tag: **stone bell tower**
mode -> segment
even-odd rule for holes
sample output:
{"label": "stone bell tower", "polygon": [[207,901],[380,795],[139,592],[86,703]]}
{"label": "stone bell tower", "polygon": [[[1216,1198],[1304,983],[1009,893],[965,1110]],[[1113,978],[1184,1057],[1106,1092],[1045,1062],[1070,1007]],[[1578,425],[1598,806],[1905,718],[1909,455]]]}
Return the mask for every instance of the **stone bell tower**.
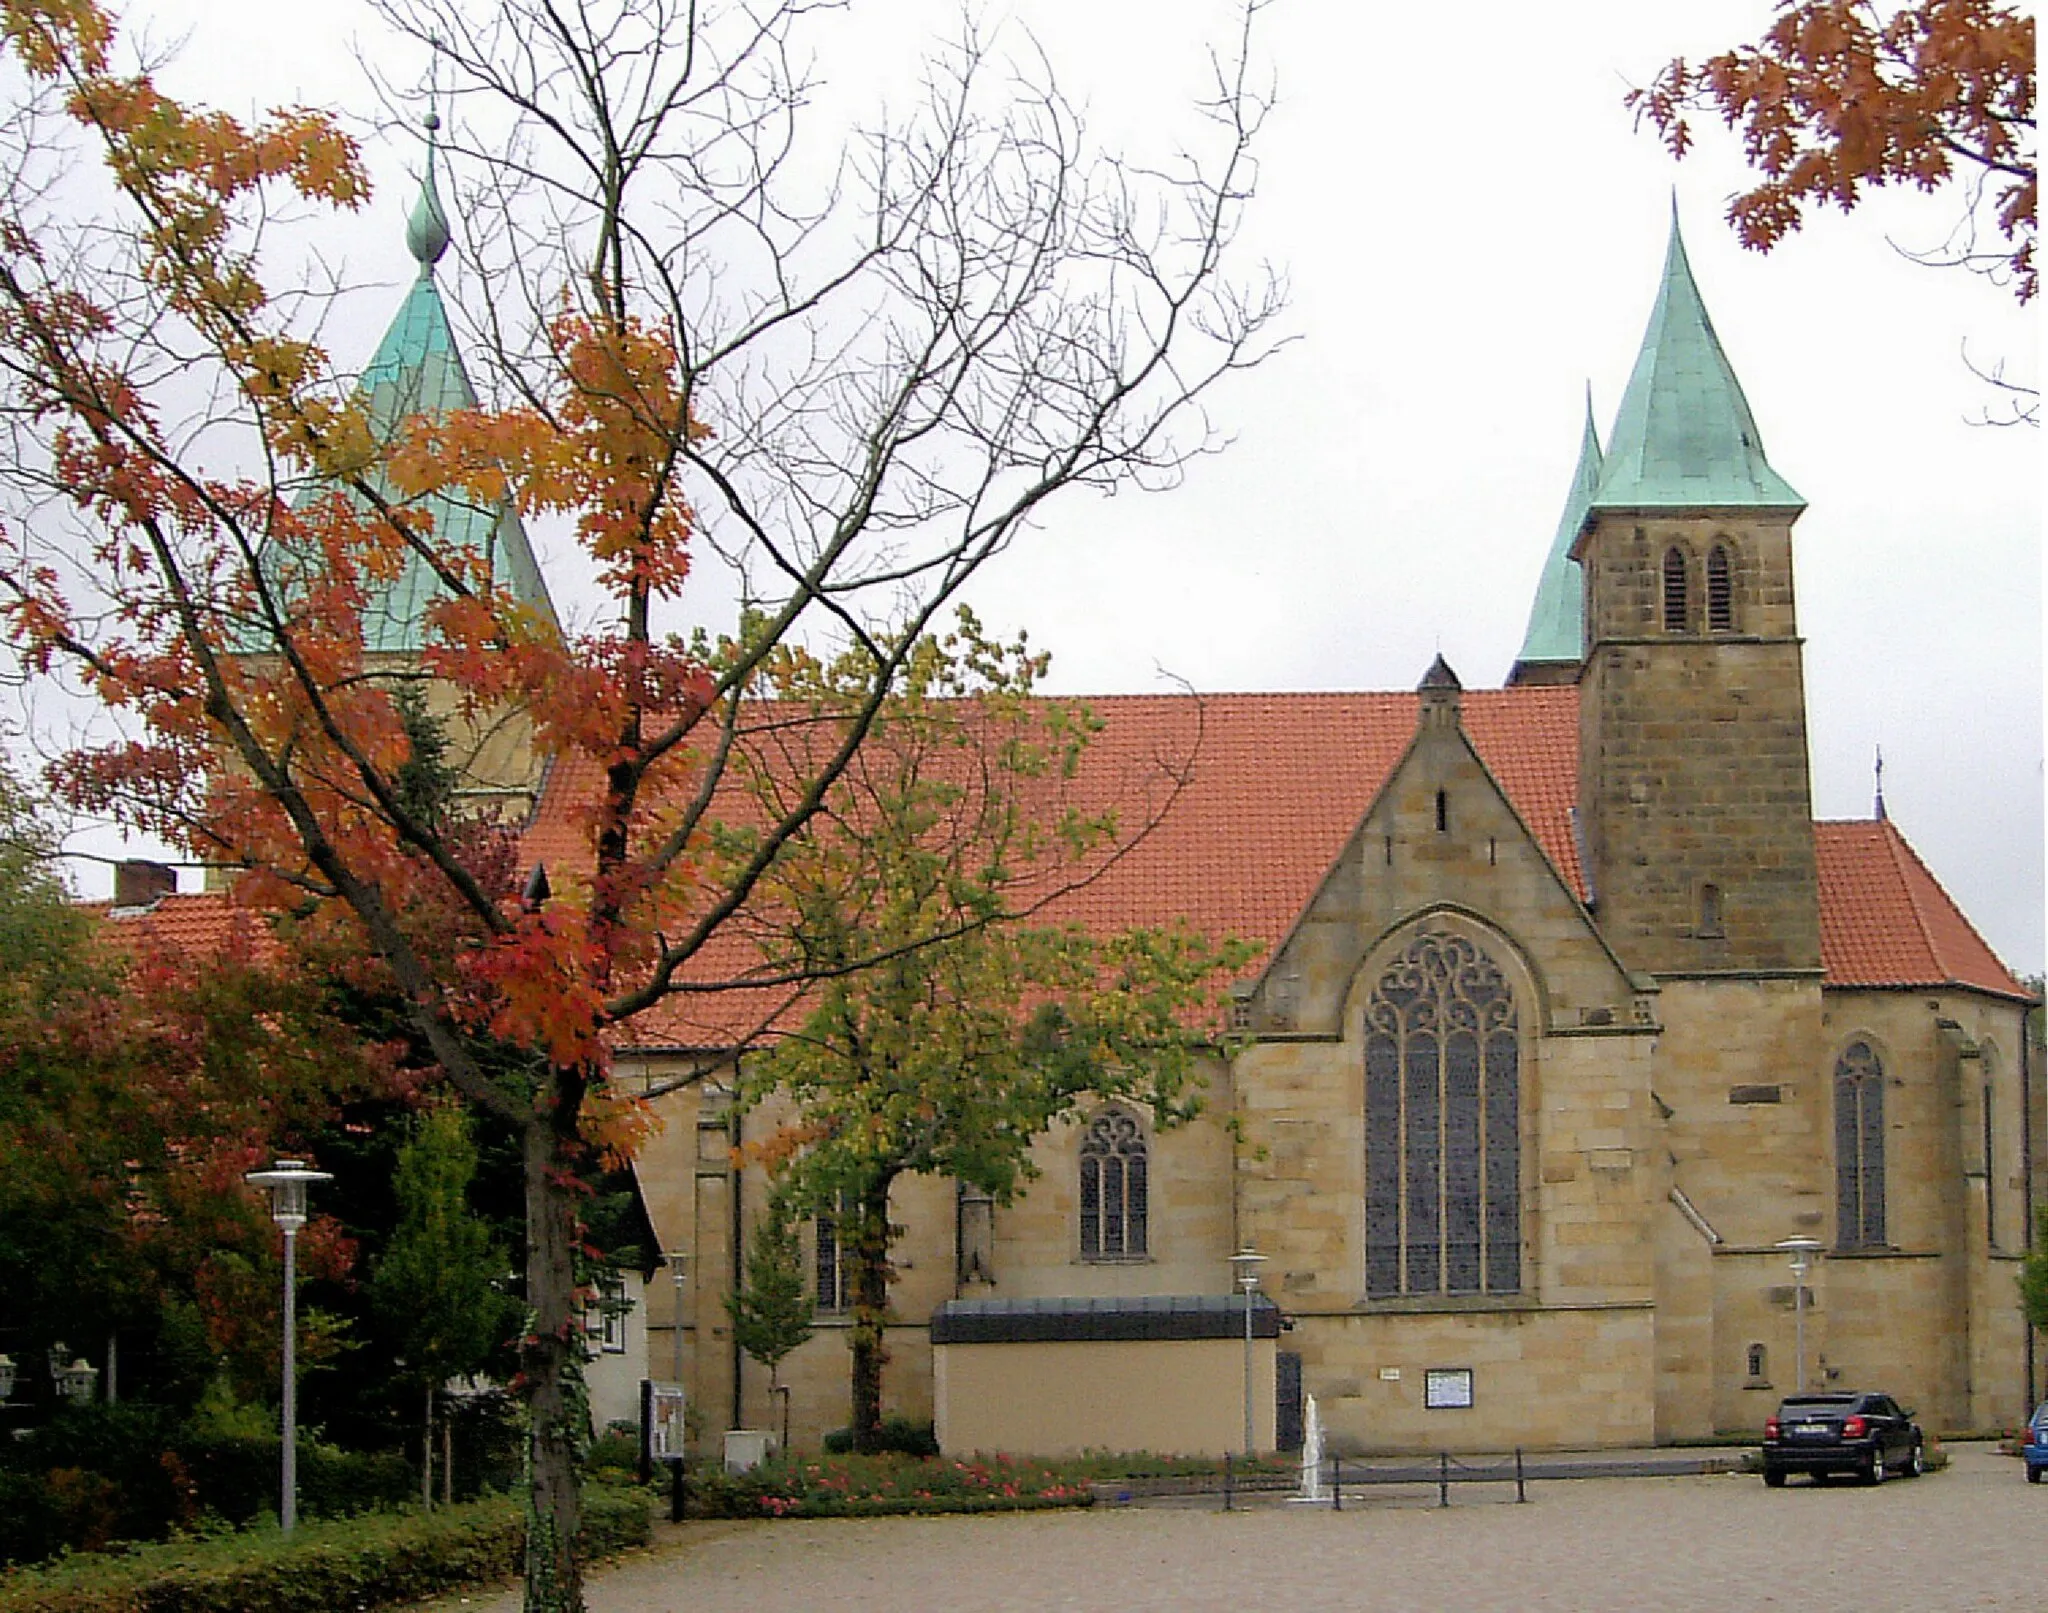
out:
{"label": "stone bell tower", "polygon": [[1791,529],[1805,502],[1770,466],[1747,402],[1700,299],[1674,218],[1661,287],[1571,552],[1583,572],[1584,624],[1580,695],[1579,807],[1599,924],[1628,966],[1662,975],[1801,974],[1820,969],[1817,883],[1808,772],[1801,645],[1795,621]]}

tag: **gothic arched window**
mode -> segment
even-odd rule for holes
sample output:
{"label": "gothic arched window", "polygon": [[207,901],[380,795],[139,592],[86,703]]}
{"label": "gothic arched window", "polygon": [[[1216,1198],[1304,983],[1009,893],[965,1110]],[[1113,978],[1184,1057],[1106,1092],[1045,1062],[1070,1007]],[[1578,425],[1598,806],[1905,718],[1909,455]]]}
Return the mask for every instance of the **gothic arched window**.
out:
{"label": "gothic arched window", "polygon": [[1499,967],[1476,944],[1461,935],[1426,931],[1386,969],[1366,1005],[1364,1025],[1366,1076],[1366,1283],[1368,1295],[1513,1293],[1521,1289],[1519,1194],[1519,1040],[1515,998]]}
{"label": "gothic arched window", "polygon": [[1726,545],[1716,543],[1709,551],[1706,564],[1707,627],[1712,633],[1733,631],[1733,594],[1730,556]]}
{"label": "gothic arched window", "polygon": [[1084,1260],[1137,1259],[1148,1253],[1148,1149],[1143,1130],[1134,1115],[1119,1109],[1109,1109],[1096,1116],[1087,1127],[1080,1149],[1081,1252]]}
{"label": "gothic arched window", "polygon": [[1690,618],[1689,581],[1686,557],[1677,546],[1667,549],[1662,567],[1663,601],[1663,627],[1667,632],[1682,633],[1688,630]]}
{"label": "gothic arched window", "polygon": [[1868,1042],[1856,1041],[1843,1050],[1835,1069],[1835,1140],[1838,1212],[1838,1244],[1845,1249],[1886,1245],[1884,1073],[1881,1061]]}

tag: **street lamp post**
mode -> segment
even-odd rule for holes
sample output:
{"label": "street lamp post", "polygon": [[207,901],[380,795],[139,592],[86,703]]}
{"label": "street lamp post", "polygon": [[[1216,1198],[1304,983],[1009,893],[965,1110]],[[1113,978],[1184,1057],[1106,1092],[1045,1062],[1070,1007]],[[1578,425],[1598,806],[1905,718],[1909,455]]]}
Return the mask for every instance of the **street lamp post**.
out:
{"label": "street lamp post", "polygon": [[1794,1280],[1796,1367],[1796,1391],[1803,1394],[1807,1388],[1804,1310],[1805,1279],[1814,1257],[1823,1246],[1819,1240],[1808,1237],[1794,1237],[1777,1242],[1776,1247],[1787,1254]]}
{"label": "street lamp post", "polygon": [[309,1183],[332,1180],[331,1174],[307,1169],[301,1161],[281,1158],[271,1169],[246,1173],[246,1180],[270,1192],[272,1218],[282,1232],[284,1241],[282,1326],[283,1332],[280,1504],[281,1530],[288,1535],[294,1530],[296,1518],[296,1354],[295,1323],[295,1235],[307,1222],[307,1190]]}
{"label": "street lamp post", "polygon": [[1245,1312],[1244,1335],[1244,1365],[1243,1450],[1248,1459],[1255,1454],[1253,1300],[1259,1284],[1258,1267],[1268,1259],[1247,1245],[1230,1258],[1236,1285],[1243,1290]]}
{"label": "street lamp post", "polygon": [[668,1254],[667,1260],[671,1270],[673,1285],[673,1317],[672,1321],[673,1357],[672,1381],[678,1385],[683,1382],[684,1364],[684,1306],[688,1253],[680,1250]]}

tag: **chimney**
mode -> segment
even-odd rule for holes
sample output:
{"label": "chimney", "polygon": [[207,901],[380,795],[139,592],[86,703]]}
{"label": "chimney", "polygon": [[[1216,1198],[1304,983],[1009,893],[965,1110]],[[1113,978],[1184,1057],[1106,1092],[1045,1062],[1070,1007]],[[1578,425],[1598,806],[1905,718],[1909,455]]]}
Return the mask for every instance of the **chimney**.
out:
{"label": "chimney", "polygon": [[164,864],[144,859],[127,859],[116,865],[113,906],[121,909],[146,908],[177,891],[177,877],[174,869]]}

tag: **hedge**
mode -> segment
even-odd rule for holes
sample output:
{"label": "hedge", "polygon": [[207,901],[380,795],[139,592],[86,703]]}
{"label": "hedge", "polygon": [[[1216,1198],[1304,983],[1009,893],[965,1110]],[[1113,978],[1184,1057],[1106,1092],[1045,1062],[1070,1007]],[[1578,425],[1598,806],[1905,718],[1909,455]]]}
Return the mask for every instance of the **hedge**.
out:
{"label": "hedge", "polygon": [[[156,1408],[123,1406],[68,1410],[22,1437],[0,1443],[0,1564],[40,1561],[66,1549],[96,1551],[115,1541],[156,1540],[213,1516],[239,1527],[276,1508],[280,1452],[278,1437],[220,1435],[177,1426]],[[299,1499],[303,1517],[335,1517],[404,1502],[418,1491],[412,1468],[400,1454],[345,1452],[308,1438],[298,1447]]]}
{"label": "hedge", "polygon": [[[274,1530],[137,1548],[123,1554],[75,1557],[52,1566],[0,1574],[0,1613],[328,1613],[409,1603],[467,1585],[513,1577],[521,1570],[525,1523],[519,1503],[500,1497],[427,1514],[381,1514],[302,1526],[290,1540]],[[592,1488],[585,1490],[581,1547],[587,1562],[648,1542],[651,1533],[647,1496],[642,1491]]]}

